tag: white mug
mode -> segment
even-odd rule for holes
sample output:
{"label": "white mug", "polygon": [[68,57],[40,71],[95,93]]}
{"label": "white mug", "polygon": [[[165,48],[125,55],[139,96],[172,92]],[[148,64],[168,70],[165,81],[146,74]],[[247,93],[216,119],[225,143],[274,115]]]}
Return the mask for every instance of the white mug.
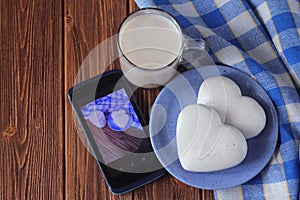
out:
{"label": "white mug", "polygon": [[152,88],[164,85],[172,79],[177,73],[177,67],[182,61],[182,55],[184,50],[191,48],[196,48],[202,51],[205,47],[205,42],[202,40],[192,47],[188,46],[188,41],[184,35],[180,26],[176,19],[166,12],[162,10],[154,8],[146,8],[137,11],[128,16],[122,23],[119,29],[119,33],[117,39],[118,50],[120,57],[121,68],[126,78],[132,83],[137,86],[147,88]]}

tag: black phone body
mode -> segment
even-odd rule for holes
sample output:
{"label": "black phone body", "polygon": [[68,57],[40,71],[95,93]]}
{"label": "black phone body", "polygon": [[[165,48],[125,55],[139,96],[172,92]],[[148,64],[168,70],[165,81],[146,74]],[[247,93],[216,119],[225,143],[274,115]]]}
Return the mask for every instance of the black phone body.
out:
{"label": "black phone body", "polygon": [[[154,153],[151,145],[146,121],[136,101],[130,84],[119,70],[111,70],[77,85],[70,89],[68,93],[68,97],[77,118],[79,122],[93,154],[112,193],[117,194],[125,193],[154,180],[165,174],[165,170],[159,162]],[[126,119],[128,123],[126,126]],[[115,118],[112,118],[113,114]]]}

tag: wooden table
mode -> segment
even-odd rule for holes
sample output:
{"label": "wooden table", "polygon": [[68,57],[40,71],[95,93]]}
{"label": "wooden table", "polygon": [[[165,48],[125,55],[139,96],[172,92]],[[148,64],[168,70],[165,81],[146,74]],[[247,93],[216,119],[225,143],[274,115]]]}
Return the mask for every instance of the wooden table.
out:
{"label": "wooden table", "polygon": [[[0,199],[134,199],[213,199],[211,191],[204,191],[185,185],[168,175],[156,181],[127,194],[116,196],[111,194],[108,189],[93,157],[86,149],[77,135],[75,129],[71,107],[66,97],[67,91],[74,83],[74,79],[81,64],[90,51],[100,42],[117,33],[118,28],[122,20],[131,12],[138,9],[133,0],[0,0],[0,7],[0,96],[1,100],[0,139]],[[136,93],[140,104],[146,116],[159,90],[145,90],[139,89]],[[120,67],[116,61],[109,69]]]}

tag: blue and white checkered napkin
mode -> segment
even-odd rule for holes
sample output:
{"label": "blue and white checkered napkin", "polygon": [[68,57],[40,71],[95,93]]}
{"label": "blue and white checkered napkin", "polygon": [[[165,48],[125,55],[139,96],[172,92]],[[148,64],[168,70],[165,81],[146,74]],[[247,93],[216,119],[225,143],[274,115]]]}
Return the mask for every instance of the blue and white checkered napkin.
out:
{"label": "blue and white checkered napkin", "polygon": [[267,1],[259,0],[197,0],[193,1],[183,0],[135,0],[140,7],[158,7],[170,13],[178,20],[186,34],[193,38],[204,38],[209,44],[209,53],[216,63],[231,66],[247,73],[254,79],[260,83],[267,92],[275,104],[279,118],[279,126],[280,132],[278,148],[267,167],[257,176],[252,180],[240,186],[228,189],[215,191],[215,199],[226,199],[230,200],[243,199],[266,199],[275,200],[296,199],[300,198],[299,191],[299,149],[300,127],[300,99],[296,89],[300,87],[300,9],[299,0],[271,0]]}
{"label": "blue and white checkered napkin", "polygon": [[85,119],[88,119],[91,113],[96,111],[100,111],[107,115],[112,112],[117,110],[124,109],[129,113],[133,114],[133,121],[131,125],[133,127],[143,130],[143,129],[138,118],[130,101],[124,89],[120,89],[120,90],[114,92],[104,97],[97,99],[94,101],[88,104],[84,107],[81,110],[83,115]]}

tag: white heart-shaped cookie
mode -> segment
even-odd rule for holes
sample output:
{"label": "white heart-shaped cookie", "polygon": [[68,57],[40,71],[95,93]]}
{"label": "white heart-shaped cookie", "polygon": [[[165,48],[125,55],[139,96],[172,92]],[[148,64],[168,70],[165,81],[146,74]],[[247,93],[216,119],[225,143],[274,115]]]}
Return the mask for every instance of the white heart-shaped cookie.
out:
{"label": "white heart-shaped cookie", "polygon": [[130,116],[127,114],[126,113],[124,110],[120,110],[112,112],[111,116],[114,122],[118,127],[123,128],[127,125],[129,120],[130,120]]}
{"label": "white heart-shaped cookie", "polygon": [[207,106],[199,104],[193,104],[184,108],[179,115],[177,124],[176,137],[179,160],[183,168],[186,170],[194,172],[208,172],[226,169],[237,165],[243,161],[247,153],[247,144],[245,139],[241,132],[237,129],[228,125],[223,124],[219,116],[215,110]]}
{"label": "white heart-shaped cookie", "polygon": [[106,119],[103,113],[103,112],[95,110],[96,111],[91,112],[88,117],[89,121],[93,124],[99,128],[101,128],[105,126],[106,124]]}
{"label": "white heart-shaped cookie", "polygon": [[228,78],[221,76],[217,76],[215,77],[211,77],[205,80],[202,84],[199,90],[197,104],[204,104],[215,109],[224,123],[235,127],[241,131],[247,140],[248,139],[256,136],[264,129],[266,122],[266,116],[264,111],[262,107],[252,98],[246,96],[242,96],[241,91],[237,84]]}

